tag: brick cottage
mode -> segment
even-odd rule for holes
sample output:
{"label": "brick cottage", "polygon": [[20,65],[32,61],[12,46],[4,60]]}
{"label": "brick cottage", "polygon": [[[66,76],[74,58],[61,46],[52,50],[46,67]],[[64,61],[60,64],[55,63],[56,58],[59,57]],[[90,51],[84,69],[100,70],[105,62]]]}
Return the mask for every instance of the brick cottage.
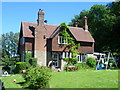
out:
{"label": "brick cottage", "polygon": [[[19,43],[18,52],[20,55],[21,62],[22,61],[24,61],[25,52],[31,53],[33,57],[38,58],[38,62],[37,63],[41,66],[48,66],[51,61],[55,68],[59,68],[63,69],[63,68],[66,63],[64,60],[65,57],[70,57],[71,59],[71,53],[69,49],[68,47],[67,49],[66,43],[63,39],[62,41],[63,37],[59,35],[60,30],[60,26],[58,25],[56,25],[44,24],[44,12],[43,10],[39,10],[38,14],[38,18],[37,23],[34,23],[22,21],[21,24],[20,34]],[[77,27],[77,22],[75,26],[76,27],[68,27],[69,32],[73,38],[74,38],[76,43],[80,43],[80,47],[78,48],[79,54],[77,55],[78,57],[78,63],[83,62],[85,62],[85,58],[90,56],[93,55],[94,49],[94,40],[89,31],[88,30],[87,19],[86,15],[83,19],[83,28],[81,28]]]}

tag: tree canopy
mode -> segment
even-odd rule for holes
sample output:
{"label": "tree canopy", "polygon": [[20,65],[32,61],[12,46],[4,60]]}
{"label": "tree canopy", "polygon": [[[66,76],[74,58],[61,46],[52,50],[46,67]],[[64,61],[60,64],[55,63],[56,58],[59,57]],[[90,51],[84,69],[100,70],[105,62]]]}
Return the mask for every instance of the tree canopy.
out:
{"label": "tree canopy", "polygon": [[20,33],[16,33],[11,32],[3,34],[2,35],[1,40],[2,52],[0,60],[1,59],[2,60],[2,64],[5,65],[9,65],[13,64],[17,61],[19,61],[17,52],[18,48],[19,34]]}
{"label": "tree canopy", "polygon": [[120,37],[119,39],[120,31],[119,29],[120,25],[120,2],[111,2],[113,3],[109,3],[106,5],[94,5],[89,9],[91,10],[83,10],[79,15],[75,15],[74,20],[73,18],[69,24],[70,26],[74,26],[74,23],[77,22],[78,22],[78,26],[80,27],[84,26],[82,24],[82,20],[83,16],[87,16],[88,18],[88,27],[90,32],[94,38],[95,40],[95,51],[103,52],[105,50],[111,50],[113,52],[120,52]]}

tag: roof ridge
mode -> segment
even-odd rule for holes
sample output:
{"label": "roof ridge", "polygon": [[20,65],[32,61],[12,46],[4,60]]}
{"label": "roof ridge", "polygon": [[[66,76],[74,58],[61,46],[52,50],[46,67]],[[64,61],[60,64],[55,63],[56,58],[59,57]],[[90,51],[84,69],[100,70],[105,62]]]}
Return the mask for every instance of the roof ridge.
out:
{"label": "roof ridge", "polygon": [[48,24],[44,24],[47,25],[56,26],[60,26],[58,25]]}
{"label": "roof ridge", "polygon": [[[25,21],[22,21],[20,22],[27,23],[37,24],[37,23]],[[46,25],[56,26],[60,26],[59,25],[47,24],[43,24]]]}
{"label": "roof ridge", "polygon": [[24,22],[28,23],[37,24],[37,23],[25,21],[21,21],[21,22],[25,23]]}
{"label": "roof ridge", "polygon": [[77,27],[69,26],[70,28],[74,28],[83,29],[82,27]]}

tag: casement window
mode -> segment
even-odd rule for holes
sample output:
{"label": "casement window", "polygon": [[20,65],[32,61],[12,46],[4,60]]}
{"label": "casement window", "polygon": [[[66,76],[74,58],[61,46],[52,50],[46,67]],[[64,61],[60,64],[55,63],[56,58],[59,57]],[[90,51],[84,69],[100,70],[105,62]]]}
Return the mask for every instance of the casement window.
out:
{"label": "casement window", "polygon": [[83,53],[77,55],[78,59],[78,63],[85,62],[86,60],[87,55],[85,54],[81,54]]}
{"label": "casement window", "polygon": [[22,37],[21,39],[20,37],[20,45],[23,45],[25,41],[26,40]]}
{"label": "casement window", "polygon": [[66,38],[62,36],[58,36],[58,44],[67,44],[68,42],[67,38]]}
{"label": "casement window", "polygon": [[67,57],[72,58],[72,53],[70,52],[62,52],[62,58],[66,58]]}

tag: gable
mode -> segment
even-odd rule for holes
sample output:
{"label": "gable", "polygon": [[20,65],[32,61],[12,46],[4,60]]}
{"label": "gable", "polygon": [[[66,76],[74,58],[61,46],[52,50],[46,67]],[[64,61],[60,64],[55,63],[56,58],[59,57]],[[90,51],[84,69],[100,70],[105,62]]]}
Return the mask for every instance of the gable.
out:
{"label": "gable", "polygon": [[[74,27],[70,27],[67,29],[71,32],[69,33],[72,34],[72,35],[76,40],[77,41],[90,42],[94,42],[94,40],[89,31],[85,32],[87,31],[83,30],[83,28]],[[56,29],[50,37],[50,38],[54,38],[56,34],[57,35],[60,31],[60,27]]]}

